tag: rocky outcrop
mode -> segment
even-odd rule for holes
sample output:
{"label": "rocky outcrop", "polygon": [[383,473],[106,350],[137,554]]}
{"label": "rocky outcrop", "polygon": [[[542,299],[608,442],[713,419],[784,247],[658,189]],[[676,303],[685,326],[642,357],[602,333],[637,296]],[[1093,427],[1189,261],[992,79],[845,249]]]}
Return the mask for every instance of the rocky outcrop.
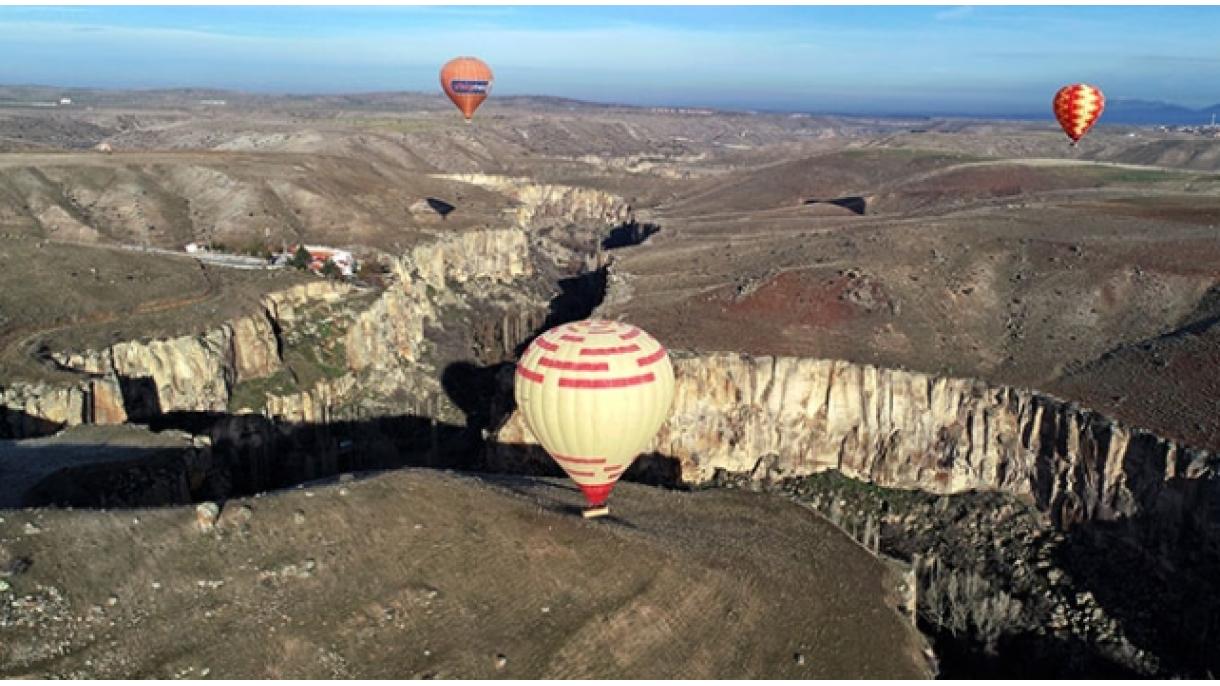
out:
{"label": "rocky outcrop", "polygon": [[523,230],[514,228],[473,231],[447,235],[436,240],[415,247],[402,257],[394,261],[392,266],[402,285],[409,290],[416,284],[442,289],[448,284],[462,284],[481,278],[500,283],[506,283],[533,273],[528,244],[528,236]]}
{"label": "rocky outcrop", "polygon": [[615,223],[628,221],[632,215],[630,206],[620,197],[596,189],[554,184],[539,184],[528,179],[484,174],[448,174],[435,177],[476,185],[505,195],[517,201],[519,205],[511,211],[517,226],[534,228],[558,221],[573,223],[592,221]]}
{"label": "rocky outcrop", "polygon": [[0,438],[17,438],[46,435],[64,428],[84,424],[120,424],[128,420],[121,387],[117,379],[112,375],[83,380],[71,385],[16,382],[0,389]]}
{"label": "rocky outcrop", "polygon": [[[974,490],[997,490],[1032,499],[1061,528],[1088,520],[1111,520],[1144,516],[1202,527],[1220,536],[1220,458],[1114,422],[1088,409],[1032,391],[841,361],[732,354],[713,354],[675,358],[676,389],[673,408],[650,450],[677,461],[681,480],[689,485],[710,482],[718,470],[770,478],[805,475],[833,469],[851,477],[885,486],[946,494]],[[536,442],[517,414],[499,430],[493,452]]]}
{"label": "rocky outcrop", "polygon": [[424,337],[424,324],[428,313],[422,311],[420,299],[414,297],[400,288],[392,288],[356,317],[345,336],[345,345],[349,370],[358,371],[393,367],[416,359],[419,345]]}
{"label": "rocky outcrop", "polygon": [[15,383],[0,390],[0,438],[19,438],[46,434],[63,427],[76,425],[85,421],[87,392],[83,385],[59,386],[42,383],[31,384]]}
{"label": "rocky outcrop", "polygon": [[277,324],[266,313],[238,318],[231,325],[232,334],[230,339],[235,381],[240,382],[272,375],[282,367],[276,330]]}
{"label": "rocky outcrop", "polygon": [[[224,411],[236,375],[232,358],[233,344],[232,329],[227,326],[196,336],[144,342],[125,342],[117,344],[110,349],[113,370],[135,393],[152,394],[141,398],[148,416],[171,411]],[[125,394],[130,404],[133,392]]]}
{"label": "rocky outcrop", "polygon": [[[266,314],[242,317],[198,335],[146,341],[124,341],[100,351],[54,354],[53,358],[63,368],[116,381],[121,391],[118,397],[126,413],[138,418],[147,418],[164,412],[187,411],[222,411],[226,408],[233,383],[273,374],[281,368],[275,326]],[[115,396],[95,393],[89,399],[94,401],[83,416],[86,423],[102,423],[95,418],[115,416]]]}
{"label": "rocky outcrop", "polygon": [[352,286],[344,282],[326,279],[300,284],[284,290],[270,293],[263,297],[263,305],[270,319],[283,325],[295,321],[301,308],[318,303],[337,302],[346,297],[354,290]]}
{"label": "rocky outcrop", "polygon": [[307,390],[300,393],[285,395],[269,395],[264,414],[274,419],[297,424],[325,424],[331,422],[333,410],[344,402],[352,393],[356,386],[357,380],[356,376],[349,374],[333,379],[323,380]]}
{"label": "rocky outcrop", "polygon": [[347,332],[345,340],[349,368],[355,371],[370,369],[382,370],[416,360],[425,335],[425,325],[437,318],[437,304],[444,302],[460,302],[457,292],[476,282],[487,284],[508,284],[534,274],[526,233],[519,229],[468,232],[451,235],[415,248],[390,263],[397,283],[358,316]]}

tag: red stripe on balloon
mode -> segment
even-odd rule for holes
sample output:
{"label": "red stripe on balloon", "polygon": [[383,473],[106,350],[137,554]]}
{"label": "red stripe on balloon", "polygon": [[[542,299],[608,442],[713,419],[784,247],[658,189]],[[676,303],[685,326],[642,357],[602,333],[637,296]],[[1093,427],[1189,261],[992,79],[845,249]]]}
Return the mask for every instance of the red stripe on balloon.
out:
{"label": "red stripe on balloon", "polygon": [[634,344],[614,347],[596,348],[582,348],[579,353],[586,356],[615,355],[626,354],[640,351],[639,345]]}
{"label": "red stripe on balloon", "polygon": [[571,371],[609,371],[609,364],[605,362],[573,362],[555,359],[543,356],[539,361],[540,366],[556,369]]}
{"label": "red stripe on balloon", "polygon": [[528,380],[541,384],[544,380],[543,374],[532,371],[522,366],[518,366],[517,371],[518,375]]}
{"label": "red stripe on balloon", "polygon": [[605,458],[583,458],[552,454],[552,457],[558,461],[579,464],[605,464]]}
{"label": "red stripe on balloon", "polygon": [[656,380],[652,372],[638,376],[603,379],[589,379],[561,377],[559,381],[559,387],[597,389],[620,388],[646,384]]}
{"label": "red stripe on balloon", "polygon": [[559,338],[564,341],[577,342],[584,342],[586,337],[568,334],[564,334]]}
{"label": "red stripe on balloon", "polygon": [[664,358],[666,354],[666,350],[662,347],[650,355],[640,358],[637,361],[640,367],[648,366],[655,363]]}
{"label": "red stripe on balloon", "polygon": [[542,349],[551,352],[557,351],[558,347],[556,344],[552,343],[544,338],[540,337],[534,342]]}
{"label": "red stripe on balloon", "polygon": [[621,340],[629,340],[638,336],[641,332],[640,328],[632,327],[628,332],[624,333],[619,336]]}

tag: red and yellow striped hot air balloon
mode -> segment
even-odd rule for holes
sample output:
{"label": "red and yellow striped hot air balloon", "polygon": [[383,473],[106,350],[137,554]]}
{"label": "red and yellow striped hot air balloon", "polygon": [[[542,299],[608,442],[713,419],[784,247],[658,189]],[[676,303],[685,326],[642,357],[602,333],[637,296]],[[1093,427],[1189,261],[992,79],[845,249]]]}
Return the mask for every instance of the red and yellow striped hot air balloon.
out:
{"label": "red and yellow striped hot air balloon", "polygon": [[1100,89],[1086,84],[1073,84],[1061,88],[1056,94],[1053,101],[1053,109],[1056,117],[1066,134],[1071,138],[1073,146],[1089,131],[1099,118],[1104,108],[1104,97]]}
{"label": "red and yellow striped hot air balloon", "polygon": [[493,80],[493,74],[487,64],[475,57],[457,57],[447,62],[440,71],[440,82],[445,93],[463,114],[467,122],[470,122],[475,111],[489,95]]}
{"label": "red and yellow striped hot air balloon", "polygon": [[607,514],[605,503],[617,480],[656,434],[670,412],[674,388],[673,368],[664,347],[640,328],[615,321],[594,319],[567,324],[551,329],[534,340],[518,362],[515,383],[515,400],[529,429],[555,461],[582,490],[588,502],[587,517]]}

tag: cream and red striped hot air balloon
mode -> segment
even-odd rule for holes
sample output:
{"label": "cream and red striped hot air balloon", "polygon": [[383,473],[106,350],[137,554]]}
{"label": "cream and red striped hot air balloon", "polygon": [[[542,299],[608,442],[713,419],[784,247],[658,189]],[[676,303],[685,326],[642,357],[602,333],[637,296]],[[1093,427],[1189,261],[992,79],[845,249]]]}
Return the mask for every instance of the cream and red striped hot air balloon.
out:
{"label": "cream and red striped hot air balloon", "polygon": [[1056,94],[1053,101],[1054,113],[1062,128],[1072,141],[1073,146],[1090,130],[1100,116],[1104,108],[1104,97],[1100,89],[1086,84],[1073,84],[1061,88]]}
{"label": "cream and red striped hot air balloon", "polygon": [[589,504],[586,517],[608,513],[605,503],[617,480],[660,429],[671,408],[674,385],[673,369],[664,346],[638,327],[614,321],[595,319],[566,324],[547,331],[533,341],[516,366],[515,399],[529,429],[555,461],[582,490]]}

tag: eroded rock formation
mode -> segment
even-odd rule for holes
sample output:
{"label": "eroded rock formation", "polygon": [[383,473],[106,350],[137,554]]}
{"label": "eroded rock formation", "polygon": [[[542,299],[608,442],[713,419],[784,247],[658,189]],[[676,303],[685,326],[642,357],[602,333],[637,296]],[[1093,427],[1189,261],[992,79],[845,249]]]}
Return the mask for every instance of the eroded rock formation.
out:
{"label": "eroded rock formation", "polygon": [[[1205,451],[1195,450],[1121,424],[1070,403],[1032,391],[841,361],[719,353],[675,358],[676,385],[674,407],[650,450],[677,461],[683,483],[694,485],[710,482],[718,470],[773,479],[835,469],[850,477],[886,486],[945,494],[976,490],[998,490],[1031,499],[1063,529],[1083,521],[1153,516],[1160,521],[1220,535],[1220,458]],[[516,454],[513,445],[537,443],[516,413],[499,430],[490,451]]]}
{"label": "eroded rock formation", "polygon": [[519,203],[511,212],[518,227],[536,227],[557,220],[568,222],[596,221],[610,223],[626,222],[631,216],[631,208],[621,197],[595,189],[555,184],[541,184],[528,179],[475,173],[436,175],[436,177],[480,186],[508,196]]}

